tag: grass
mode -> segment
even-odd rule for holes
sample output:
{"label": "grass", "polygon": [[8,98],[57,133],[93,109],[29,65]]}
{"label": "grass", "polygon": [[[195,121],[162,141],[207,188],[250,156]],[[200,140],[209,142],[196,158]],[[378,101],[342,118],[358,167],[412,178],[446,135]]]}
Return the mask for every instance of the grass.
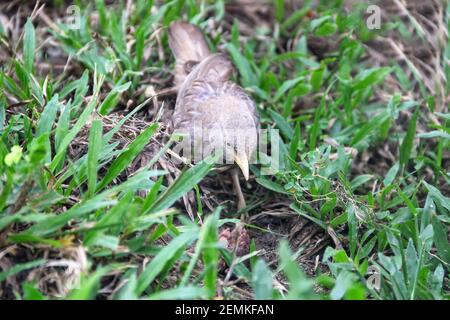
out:
{"label": "grass", "polygon": [[[2,62],[0,74],[0,297],[7,299],[243,299],[449,299],[450,246],[449,242],[450,206],[449,168],[450,124],[447,101],[449,86],[443,80],[432,83],[417,60],[405,53],[390,58],[387,52],[380,53],[388,62],[383,63],[371,42],[379,38],[396,43],[419,36],[426,47],[430,39],[410,8],[408,21],[393,19],[380,30],[367,30],[363,16],[364,6],[346,13],[341,1],[324,1],[317,7],[311,1],[294,11],[282,1],[274,1],[270,29],[262,22],[249,28],[244,17],[253,11],[249,6],[233,17],[233,6],[224,2],[192,1],[134,1],[130,8],[123,2],[112,6],[98,0],[94,4],[76,0],[81,12],[80,28],[72,29],[68,23],[55,21],[67,8],[58,0],[42,9],[23,6],[28,18],[21,17],[20,42],[15,42],[5,26],[0,27]],[[205,30],[210,47],[229,54],[238,71],[237,81],[250,93],[257,103],[263,127],[279,129],[281,170],[272,176],[262,175],[260,166],[252,166],[253,179],[247,187],[250,217],[262,212],[265,218],[283,225],[284,221],[275,215],[282,212],[311,226],[318,246],[295,245],[290,231],[277,233],[266,224],[249,222],[242,232],[239,215],[222,192],[224,205],[208,206],[208,181],[217,177],[209,158],[193,166],[175,167],[166,161],[175,137],[170,138],[166,129],[175,97],[170,93],[173,58],[167,44],[167,25],[178,19],[187,19]],[[219,241],[226,227],[252,236],[247,253],[239,254],[239,242],[230,250]],[[436,45],[435,55],[426,61],[439,71],[435,74],[449,78],[449,43]],[[450,7],[444,8],[441,22],[429,19],[448,33]],[[63,57],[63,68],[58,69],[48,47],[59,49],[57,58]],[[271,233],[277,239],[273,245],[261,245],[263,236]],[[326,52],[313,54],[313,42],[326,45]],[[53,42],[49,45],[41,31],[48,28]],[[278,205],[267,214],[266,202]],[[42,66],[55,65],[51,73]],[[299,229],[306,236],[311,229]]]}

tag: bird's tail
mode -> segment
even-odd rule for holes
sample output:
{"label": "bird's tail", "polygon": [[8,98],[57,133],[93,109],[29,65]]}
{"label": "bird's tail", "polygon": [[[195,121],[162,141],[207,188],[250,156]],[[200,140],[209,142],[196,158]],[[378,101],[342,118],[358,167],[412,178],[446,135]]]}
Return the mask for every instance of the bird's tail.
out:
{"label": "bird's tail", "polygon": [[176,59],[175,74],[175,82],[177,86],[181,85],[186,77],[190,72],[195,64],[197,64],[210,55],[209,49],[203,34],[199,28],[191,24],[180,21],[176,21],[171,24],[169,28],[169,45]]}

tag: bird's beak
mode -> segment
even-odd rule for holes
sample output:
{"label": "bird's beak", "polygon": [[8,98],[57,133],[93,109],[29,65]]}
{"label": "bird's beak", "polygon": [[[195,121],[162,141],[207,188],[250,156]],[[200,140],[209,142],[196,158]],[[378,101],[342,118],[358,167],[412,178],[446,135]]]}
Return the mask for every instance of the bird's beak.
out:
{"label": "bird's beak", "polygon": [[249,179],[249,164],[247,156],[245,153],[235,153],[235,155],[234,159],[236,163],[240,168],[243,174],[246,181]]}

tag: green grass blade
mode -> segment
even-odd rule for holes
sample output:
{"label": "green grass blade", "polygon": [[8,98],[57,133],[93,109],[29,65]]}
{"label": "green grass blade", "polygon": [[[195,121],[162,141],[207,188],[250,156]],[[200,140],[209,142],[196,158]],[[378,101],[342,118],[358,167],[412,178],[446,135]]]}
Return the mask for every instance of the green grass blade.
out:
{"label": "green grass blade", "polygon": [[109,169],[104,177],[99,183],[96,190],[99,191],[103,189],[107,185],[115,179],[126,167],[130,165],[135,158],[143,149],[149,142],[151,138],[158,126],[159,125],[155,123],[146,128],[129,146],[124,152],[119,155],[111,165]]}
{"label": "green grass blade", "polygon": [[35,30],[32,22],[30,18],[26,21],[23,41],[23,54],[24,66],[29,73],[32,74],[33,72],[34,56],[35,58],[36,41]]}
{"label": "green grass blade", "polygon": [[102,142],[103,122],[100,120],[94,120],[91,126],[89,138],[89,144],[87,164],[88,186],[88,197],[91,198],[94,194],[96,188],[97,180],[97,175],[99,155],[102,149]]}
{"label": "green grass blade", "polygon": [[194,241],[197,236],[195,229],[194,231],[187,232],[180,235],[173,239],[168,245],[164,246],[161,250],[152,260],[141,274],[138,279],[137,292],[139,295],[143,293],[159,274],[168,266],[173,258],[180,255],[189,244]]}
{"label": "green grass blade", "polygon": [[211,168],[212,168],[219,158],[219,155],[212,155],[199,163],[193,167],[182,173],[180,175],[155,202],[151,208],[151,210],[155,212],[169,208],[171,205],[186,193],[192,189],[203,177],[207,175]]}
{"label": "green grass blade", "polygon": [[404,138],[400,148],[400,164],[404,167],[407,163],[410,158],[411,151],[413,146],[413,142],[415,135],[416,131],[416,127],[419,109],[420,108],[417,108],[412,117],[408,125],[408,127],[407,132],[405,138]]}

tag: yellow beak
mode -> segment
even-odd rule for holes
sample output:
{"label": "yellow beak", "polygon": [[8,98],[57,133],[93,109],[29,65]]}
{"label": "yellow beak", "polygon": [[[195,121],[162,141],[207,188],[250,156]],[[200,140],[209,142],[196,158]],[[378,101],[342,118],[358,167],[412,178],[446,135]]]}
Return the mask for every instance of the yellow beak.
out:
{"label": "yellow beak", "polygon": [[234,159],[236,163],[240,168],[243,174],[246,181],[249,179],[249,164],[248,159],[246,154],[244,153],[239,154],[235,153],[235,155]]}

